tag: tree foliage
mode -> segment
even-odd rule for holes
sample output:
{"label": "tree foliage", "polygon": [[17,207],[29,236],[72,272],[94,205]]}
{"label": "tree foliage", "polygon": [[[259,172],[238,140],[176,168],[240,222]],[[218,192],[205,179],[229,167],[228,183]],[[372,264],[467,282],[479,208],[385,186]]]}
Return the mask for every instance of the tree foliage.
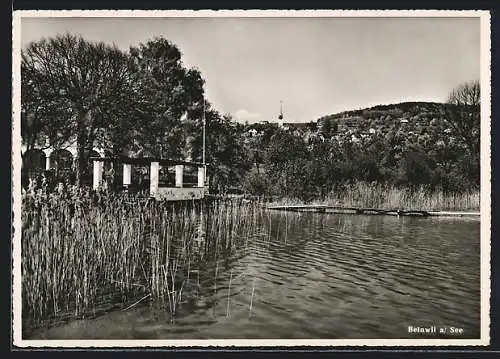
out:
{"label": "tree foliage", "polygon": [[186,115],[190,119],[201,123],[202,119],[201,113],[202,107],[204,82],[198,70],[185,68],[181,60],[181,52],[175,45],[163,38],[157,38],[135,47],[131,47],[130,52],[133,74],[135,93],[135,107],[137,116],[142,119],[140,128],[142,136],[141,141],[154,155],[158,156],[178,158],[182,156],[180,146],[188,140],[178,128],[182,126],[181,118]]}
{"label": "tree foliage", "polygon": [[87,166],[87,157],[90,149],[97,145],[113,155],[128,154],[132,151],[158,156],[178,158],[182,156],[181,148],[186,142],[180,119],[185,115],[197,121],[201,121],[200,111],[203,94],[203,80],[198,70],[185,68],[181,61],[181,54],[177,47],[164,39],[158,38],[131,48],[129,53],[103,43],[93,43],[76,36],[68,34],[31,43],[22,53],[21,75],[22,83],[22,136],[29,149],[33,147],[39,136],[46,136],[50,145],[56,148],[76,140],[78,154],[76,170],[76,182],[80,185]]}
{"label": "tree foliage", "polygon": [[237,187],[253,194],[297,197],[307,200],[324,196],[342,186],[355,181],[388,183],[409,187],[417,186],[440,187],[446,191],[461,191],[479,186],[480,87],[477,81],[463,84],[451,91],[447,104],[425,103],[406,103],[380,106],[325,116],[314,122],[289,128],[281,128],[275,123],[264,122],[244,125],[233,121],[230,116],[220,114],[204,97],[204,81],[199,70],[183,65],[181,51],[165,38],[157,38],[130,48],[128,52],[102,43],[94,43],[69,34],[31,43],[22,53],[21,75],[22,99],[22,137],[28,149],[38,146],[41,138],[47,138],[46,144],[58,148],[67,142],[76,141],[78,150],[77,183],[80,184],[89,151],[97,145],[107,149],[113,155],[127,154],[202,161],[204,119],[206,132],[206,160],[209,164],[210,185],[213,191],[224,193]]}
{"label": "tree foliage", "polygon": [[453,135],[457,137],[467,148],[470,156],[478,158],[479,152],[480,107],[480,84],[478,80],[467,82],[460,85],[456,88],[452,90],[448,98],[448,102],[442,106],[441,113],[451,127]]}
{"label": "tree foliage", "polygon": [[128,87],[127,56],[118,49],[102,43],[90,43],[80,37],[67,34],[53,38],[32,42],[22,53],[21,73],[23,98],[22,105],[28,130],[30,121],[37,124],[37,129],[45,133],[53,145],[57,146],[76,137],[78,153],[76,171],[77,184],[80,184],[86,164],[85,153],[86,149],[92,146],[93,139],[99,127],[104,126],[104,121],[99,121],[99,115],[111,113],[118,118],[127,105],[126,96],[122,96]]}
{"label": "tree foliage", "polygon": [[[411,188],[423,186],[431,190],[439,187],[446,192],[458,192],[479,188],[479,122],[478,89],[469,89],[470,84],[462,86],[450,96],[450,103],[445,104],[427,103],[405,103],[386,106],[376,106],[362,111],[364,116],[357,118],[359,111],[340,116],[331,115],[320,118],[318,127],[304,126],[303,132],[293,128],[284,134],[273,136],[270,142],[259,141],[265,132],[274,128],[272,124],[253,125],[248,128],[259,130],[247,140],[251,151],[258,151],[265,160],[260,171],[265,174],[259,177],[257,171],[250,172],[251,180],[248,190],[255,188],[257,193],[300,197],[305,200],[325,196],[352,182],[360,181],[385,183]],[[335,132],[331,132],[330,121],[335,121],[338,125]],[[444,111],[458,110],[453,118]],[[464,99],[464,94],[476,99],[471,101]],[[456,121],[457,128],[453,127],[452,120]]]}

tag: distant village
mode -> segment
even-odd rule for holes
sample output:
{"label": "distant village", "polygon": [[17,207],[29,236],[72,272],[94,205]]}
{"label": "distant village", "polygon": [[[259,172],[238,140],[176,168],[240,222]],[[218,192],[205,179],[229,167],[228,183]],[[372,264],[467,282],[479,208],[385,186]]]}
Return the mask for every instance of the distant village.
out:
{"label": "distant village", "polygon": [[[404,132],[408,138],[426,142],[433,140],[431,134],[439,134],[450,135],[453,131],[439,113],[431,108],[438,104],[430,103],[403,103],[385,106],[362,110],[345,112],[338,114],[321,117],[317,121],[293,123],[281,121],[277,122],[278,127],[294,135],[303,137],[306,142],[318,139],[322,141],[327,140],[334,140],[340,144],[345,142],[362,143],[374,136],[384,136],[394,132]],[[266,126],[272,126],[274,122],[262,121],[247,126],[247,134],[252,137],[262,135]],[[436,139],[435,145],[445,144],[442,137]],[[454,141],[453,136],[448,136],[447,141]]]}

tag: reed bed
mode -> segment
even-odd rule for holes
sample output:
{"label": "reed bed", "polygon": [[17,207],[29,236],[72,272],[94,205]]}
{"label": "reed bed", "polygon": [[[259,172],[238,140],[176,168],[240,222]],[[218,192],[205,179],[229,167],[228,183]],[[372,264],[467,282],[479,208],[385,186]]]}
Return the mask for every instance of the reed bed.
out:
{"label": "reed bed", "polygon": [[[326,205],[350,207],[365,208],[375,208],[389,210],[395,209],[406,210],[445,211],[462,211],[479,210],[480,206],[480,197],[479,190],[473,190],[461,193],[447,193],[439,189],[430,190],[422,186],[414,188],[403,188],[390,185],[375,183],[357,182],[357,183],[345,185],[332,192],[324,198],[307,203],[309,204]],[[305,202],[297,199],[289,198],[284,198],[273,202],[277,205],[288,205],[305,204]]]}
{"label": "reed bed", "polygon": [[22,211],[22,306],[24,323],[31,327],[39,325],[47,320],[51,321],[66,317],[71,318],[91,316],[108,301],[119,303],[126,309],[146,300],[156,303],[168,309],[174,315],[194,271],[201,272],[205,264],[245,243],[257,227],[261,207],[254,202],[241,200],[213,201],[203,204],[175,205],[171,203],[146,200],[130,196],[79,191],[61,194],[30,193],[23,196]]}

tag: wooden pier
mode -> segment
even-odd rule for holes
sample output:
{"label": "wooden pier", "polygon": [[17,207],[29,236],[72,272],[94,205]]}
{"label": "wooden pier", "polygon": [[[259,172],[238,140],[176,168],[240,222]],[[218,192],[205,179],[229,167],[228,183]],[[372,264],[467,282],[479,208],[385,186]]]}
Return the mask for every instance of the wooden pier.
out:
{"label": "wooden pier", "polygon": [[453,217],[480,217],[480,212],[443,211],[404,210],[394,209],[387,210],[374,208],[340,207],[342,206],[314,205],[266,205],[265,208],[272,210],[277,210],[299,212],[329,213],[346,214],[382,215],[405,216],[432,217],[430,216]]}

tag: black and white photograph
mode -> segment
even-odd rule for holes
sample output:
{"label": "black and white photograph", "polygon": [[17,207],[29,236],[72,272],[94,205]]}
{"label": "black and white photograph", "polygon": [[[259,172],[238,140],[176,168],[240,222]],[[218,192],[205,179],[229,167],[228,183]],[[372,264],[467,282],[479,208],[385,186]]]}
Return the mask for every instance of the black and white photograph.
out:
{"label": "black and white photograph", "polygon": [[17,347],[396,346],[478,346],[490,343],[490,152],[491,62],[490,15],[489,11],[413,10],[175,10],[58,10],[54,11],[13,11],[12,180],[13,206],[13,342]]}

